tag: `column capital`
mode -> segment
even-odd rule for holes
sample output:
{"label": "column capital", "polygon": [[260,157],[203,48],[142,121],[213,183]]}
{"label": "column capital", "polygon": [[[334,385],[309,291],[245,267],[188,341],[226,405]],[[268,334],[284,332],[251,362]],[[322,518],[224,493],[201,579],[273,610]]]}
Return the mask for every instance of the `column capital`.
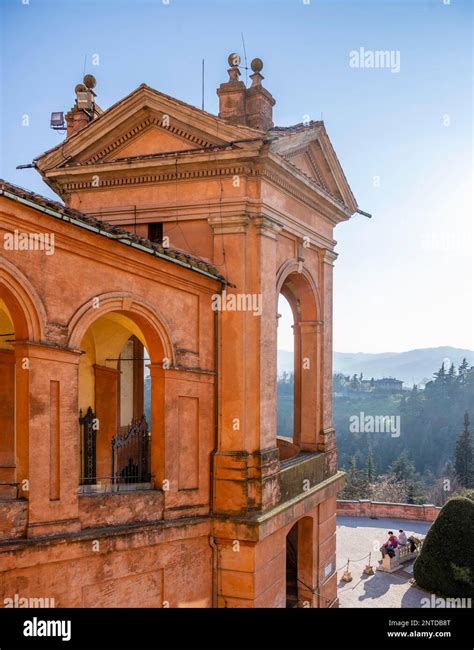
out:
{"label": "column capital", "polygon": [[331,266],[334,266],[334,262],[335,262],[338,256],[338,255],[335,251],[328,249],[324,249],[322,253],[322,258],[323,262]]}
{"label": "column capital", "polygon": [[16,356],[26,356],[32,358],[40,359],[48,361],[60,361],[65,363],[78,364],[82,353],[80,350],[64,347],[59,347],[51,344],[34,342],[24,340],[22,341],[16,341],[12,343]]}
{"label": "column capital", "polygon": [[265,236],[275,240],[278,238],[278,234],[282,231],[283,227],[278,221],[269,217],[265,216],[261,216],[254,219],[254,223],[257,227],[258,231],[261,236]]}
{"label": "column capital", "polygon": [[245,234],[251,218],[247,215],[236,215],[234,216],[217,216],[208,218],[208,222],[213,231],[214,235],[225,234]]}
{"label": "column capital", "polygon": [[316,331],[324,325],[324,321],[320,320],[316,320],[314,321],[303,321],[296,324],[297,328],[298,326],[301,331],[308,331],[306,332]]}

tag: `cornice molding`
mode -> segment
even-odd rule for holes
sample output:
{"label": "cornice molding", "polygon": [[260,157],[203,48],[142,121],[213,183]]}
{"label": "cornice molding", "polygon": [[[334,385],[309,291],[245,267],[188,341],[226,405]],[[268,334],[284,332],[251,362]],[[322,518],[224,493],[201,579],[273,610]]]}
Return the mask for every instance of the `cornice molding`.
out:
{"label": "cornice molding", "polygon": [[93,178],[89,177],[87,180],[70,182],[62,184],[62,188],[68,192],[87,189],[98,190],[111,187],[130,185],[140,185],[154,183],[184,180],[189,180],[212,177],[243,175],[253,175],[257,173],[250,167],[238,166],[226,168],[213,168],[175,172],[172,171],[160,173],[146,173],[138,175],[122,176],[107,178],[101,177],[98,185],[93,184]]}
{"label": "cornice molding", "polygon": [[[321,212],[321,206],[316,202],[314,198],[309,197],[307,192],[299,189],[289,180],[283,179],[278,172],[265,169],[261,171],[261,175],[281,188],[285,191],[310,207]],[[311,179],[305,175],[306,180],[317,186],[317,191],[322,198],[326,198],[341,212],[345,213],[346,211],[344,206],[329,195]],[[334,218],[334,211],[323,213],[321,214],[329,219],[334,225],[338,223],[343,219]],[[308,187],[308,192],[314,192],[314,189]],[[288,163],[296,170],[299,171],[292,163]],[[348,214],[346,218],[350,218]]]}

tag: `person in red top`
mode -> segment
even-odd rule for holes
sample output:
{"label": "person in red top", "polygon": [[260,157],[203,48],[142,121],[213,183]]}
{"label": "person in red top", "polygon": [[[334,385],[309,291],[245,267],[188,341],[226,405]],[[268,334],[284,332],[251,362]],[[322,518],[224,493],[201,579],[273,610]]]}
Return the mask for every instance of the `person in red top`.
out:
{"label": "person in red top", "polygon": [[398,541],[396,536],[394,535],[393,531],[388,531],[389,536],[387,541],[380,549],[383,559],[387,553],[393,558],[392,552],[396,549],[398,545]]}

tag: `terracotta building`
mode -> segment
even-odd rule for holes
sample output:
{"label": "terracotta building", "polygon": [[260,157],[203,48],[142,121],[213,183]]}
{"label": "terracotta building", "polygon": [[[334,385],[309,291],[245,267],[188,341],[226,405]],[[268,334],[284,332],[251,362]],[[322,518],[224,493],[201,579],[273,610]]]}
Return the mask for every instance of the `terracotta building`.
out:
{"label": "terracotta building", "polygon": [[[67,139],[34,160],[44,181],[62,198],[64,205],[3,182],[0,187],[0,461],[0,602],[15,597],[54,599],[56,607],[132,606],[171,607],[324,607],[337,605],[335,554],[336,495],[345,480],[337,468],[335,434],[332,423],[332,276],[335,257],[333,229],[358,209],[322,121],[275,127],[272,114],[275,99],[262,85],[262,61],[253,60],[250,88],[239,79],[238,57],[230,55],[229,81],[220,84],[218,117],[143,85],[103,112],[96,103],[91,76],[76,88],[77,101],[67,116]],[[288,299],[294,315],[295,359],[294,431],[292,441],[276,438],[277,304],[280,293]]]}

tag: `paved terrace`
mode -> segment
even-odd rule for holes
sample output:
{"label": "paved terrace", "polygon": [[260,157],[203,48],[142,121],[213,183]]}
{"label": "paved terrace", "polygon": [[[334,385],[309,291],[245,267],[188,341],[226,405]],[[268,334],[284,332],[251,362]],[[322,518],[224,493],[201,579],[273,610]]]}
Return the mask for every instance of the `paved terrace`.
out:
{"label": "paved terrace", "polygon": [[[341,608],[381,607],[402,608],[408,607],[421,608],[420,599],[430,595],[426,592],[409,584],[412,577],[412,564],[408,563],[392,574],[376,571],[374,575],[368,576],[362,573],[369,558],[360,559],[372,551],[371,563],[375,570],[381,555],[378,549],[387,540],[387,531],[403,529],[408,534],[413,533],[425,536],[431,525],[431,522],[396,519],[375,519],[360,517],[337,516],[337,542],[338,594]],[[348,583],[340,580],[348,558],[358,560],[349,564],[353,580]]]}

